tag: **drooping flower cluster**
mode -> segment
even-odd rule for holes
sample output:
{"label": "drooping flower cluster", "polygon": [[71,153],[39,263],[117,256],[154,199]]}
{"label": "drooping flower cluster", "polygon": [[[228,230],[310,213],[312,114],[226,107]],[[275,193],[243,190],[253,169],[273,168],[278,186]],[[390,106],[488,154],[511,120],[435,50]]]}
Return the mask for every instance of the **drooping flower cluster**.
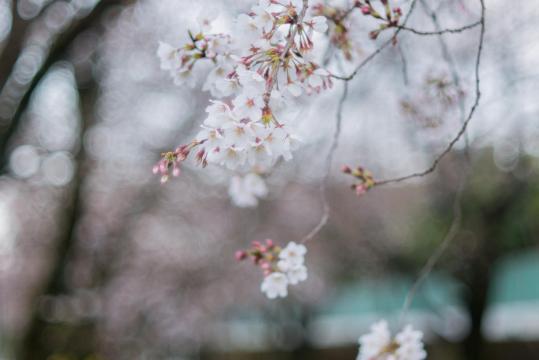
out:
{"label": "drooping flower cluster", "polygon": [[231,180],[229,188],[229,196],[234,204],[239,207],[256,207],[258,204],[259,198],[265,198],[268,193],[268,189],[262,177],[255,173],[250,173],[242,177],[240,176],[234,176]]}
{"label": "drooping flower cluster", "polygon": [[387,322],[382,320],[376,323],[371,326],[371,332],[358,338],[360,346],[357,360],[422,360],[426,358],[426,354],[422,340],[423,334],[419,331],[413,329],[412,326],[408,325],[392,339]]}
{"label": "drooping flower cluster", "polygon": [[353,169],[350,167],[345,165],[342,169],[343,173],[351,175],[359,181],[359,183],[356,183],[351,186],[358,196],[362,195],[372,188],[376,184],[372,175],[370,171],[363,169],[365,168],[359,167]]}
{"label": "drooping flower cluster", "polygon": [[[202,31],[195,34],[189,33],[190,42],[177,49],[161,42],[158,51],[162,69],[168,70],[176,83],[191,82],[192,73],[197,61],[205,59],[213,63],[214,67],[205,80],[204,89],[209,90],[214,98],[206,109],[207,115],[201,130],[189,146],[189,151],[196,147],[196,161],[203,166],[211,163],[223,166],[231,170],[248,171],[254,168],[266,172],[280,159],[290,160],[292,156],[291,152],[297,147],[298,140],[286,123],[293,114],[291,110],[301,94],[310,95],[331,87],[331,75],[316,63],[311,54],[313,46],[312,36],[314,31],[325,32],[327,28],[326,18],[322,16],[311,16],[305,0],[259,0],[258,4],[252,7],[250,12],[239,15],[235,24],[235,34],[207,34]],[[169,177],[169,169],[176,175],[178,166],[190,153],[167,152],[157,166],[157,172],[165,182]]]}
{"label": "drooping flower cluster", "polygon": [[276,246],[272,240],[268,239],[264,244],[255,240],[249,250],[240,250],[236,252],[236,259],[239,261],[251,258],[254,264],[260,267],[263,271],[264,279],[261,285],[261,290],[268,298],[273,299],[280,297],[286,297],[288,293],[288,285],[295,285],[307,279],[307,269],[304,263],[304,257],[307,251],[305,246],[294,242],[290,242],[283,248]]}

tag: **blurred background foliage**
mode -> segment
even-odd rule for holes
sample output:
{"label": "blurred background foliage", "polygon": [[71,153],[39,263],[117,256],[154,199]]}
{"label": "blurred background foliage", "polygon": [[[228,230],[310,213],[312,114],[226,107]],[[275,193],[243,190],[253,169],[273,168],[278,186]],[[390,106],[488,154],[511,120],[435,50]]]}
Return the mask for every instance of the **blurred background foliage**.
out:
{"label": "blurred background foliage", "polygon": [[[234,251],[255,239],[271,238],[280,243],[301,239],[318,221],[321,211],[319,184],[323,175],[323,160],[333,128],[339,85],[303,109],[295,125],[305,141],[292,162],[280,164],[268,180],[271,196],[255,209],[234,209],[226,195],[228,171],[188,167],[177,180],[161,187],[150,171],[160,152],[191,137],[199,125],[209,96],[198,89],[176,88],[160,70],[155,54],[158,39],[174,42],[191,24],[199,11],[219,12],[218,27],[225,30],[236,13],[249,7],[250,1],[119,0],[0,0],[0,359],[31,360],[188,359],[355,359],[358,339],[376,319],[385,318],[397,329],[404,298],[425,263],[446,237],[460,209],[460,220],[444,254],[415,296],[405,319],[424,331],[430,359],[539,359],[539,129],[537,33],[538,7],[531,2],[488,1],[485,53],[481,71],[483,98],[468,133],[469,148],[462,141],[431,176],[394,186],[376,188],[358,199],[349,188],[349,179],[338,171],[341,164],[361,164],[382,179],[426,168],[460,126],[457,108],[436,107],[431,97],[423,97],[426,78],[450,74],[437,38],[401,34],[398,47],[387,49],[352,82],[344,113],[344,124],[327,191],[331,212],[330,222],[308,247],[309,280],[294,288],[286,300],[268,301],[258,290],[261,274],[234,262]],[[466,106],[471,105],[476,32],[444,37],[461,77]],[[457,0],[444,0],[434,4],[443,27],[456,27],[476,20],[479,4]],[[379,45],[365,35],[372,26],[358,18],[356,64]],[[410,20],[415,29],[432,29],[429,14],[419,7]],[[434,113],[435,117],[412,111],[413,107]],[[410,1],[397,1],[405,10]],[[343,64],[346,74],[353,64]]]}

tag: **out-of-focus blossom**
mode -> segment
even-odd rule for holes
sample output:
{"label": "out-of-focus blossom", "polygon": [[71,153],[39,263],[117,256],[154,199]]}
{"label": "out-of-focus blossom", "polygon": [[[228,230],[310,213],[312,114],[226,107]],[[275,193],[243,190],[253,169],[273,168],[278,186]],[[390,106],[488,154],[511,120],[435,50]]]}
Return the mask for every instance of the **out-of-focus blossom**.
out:
{"label": "out-of-focus blossom", "polygon": [[288,279],[286,275],[280,272],[274,272],[269,275],[265,277],[261,285],[261,291],[266,294],[269,299],[274,299],[278,297],[286,297],[288,293],[287,289],[288,285]]}
{"label": "out-of-focus blossom", "polygon": [[239,207],[256,207],[258,204],[258,199],[266,197],[268,193],[268,189],[262,177],[254,173],[249,173],[243,177],[239,176],[234,176],[231,180],[229,188],[229,196],[234,204]]}
{"label": "out-of-focus blossom", "polygon": [[392,339],[388,326],[386,321],[383,320],[376,323],[371,326],[371,332],[359,338],[360,349],[356,360],[422,360],[426,358],[426,354],[422,340],[423,335],[420,331],[414,330],[409,324]]}

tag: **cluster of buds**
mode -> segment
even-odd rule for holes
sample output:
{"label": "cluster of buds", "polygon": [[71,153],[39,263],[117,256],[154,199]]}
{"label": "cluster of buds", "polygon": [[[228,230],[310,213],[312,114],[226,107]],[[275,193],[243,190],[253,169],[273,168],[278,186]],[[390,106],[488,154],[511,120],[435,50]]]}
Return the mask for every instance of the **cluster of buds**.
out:
{"label": "cluster of buds", "polygon": [[398,27],[400,19],[402,16],[402,11],[399,7],[391,8],[388,0],[380,0],[384,7],[384,14],[379,13],[373,5],[372,6],[371,0],[355,0],[355,6],[360,9],[363,15],[372,17],[378,20],[381,20],[382,22],[379,26],[379,28],[370,32],[369,35],[372,40],[376,39],[382,31],[391,28]]}
{"label": "cluster of buds", "polygon": [[261,290],[268,298],[273,299],[280,297],[286,297],[288,293],[288,285],[295,285],[307,279],[307,269],[304,264],[304,257],[307,251],[306,246],[292,242],[288,243],[286,247],[282,248],[274,244],[271,239],[267,239],[265,242],[253,241],[250,249],[244,250],[238,250],[235,255],[237,261],[242,261],[250,258],[254,264],[262,269],[265,278],[261,284]]}
{"label": "cluster of buds", "polygon": [[191,151],[193,147],[198,145],[198,143],[194,142],[193,143],[185,145],[180,146],[173,151],[166,152],[161,154],[161,158],[158,163],[154,166],[152,170],[155,175],[159,174],[161,177],[161,183],[164,183],[168,181],[171,173],[175,177],[179,176],[181,172],[180,167],[180,163],[186,159]]}
{"label": "cluster of buds", "polygon": [[451,111],[455,110],[459,100],[462,100],[465,95],[464,91],[452,81],[444,75],[434,76],[430,75],[426,77],[418,93],[400,101],[401,112],[407,117],[425,128],[437,128],[444,123],[444,118],[451,114]]}
{"label": "cluster of buds", "polygon": [[376,183],[371,172],[361,167],[358,167],[354,169],[346,165],[342,169],[343,173],[351,175],[359,181],[359,183],[356,183],[351,186],[352,188],[358,196],[362,195],[372,188],[376,185]]}

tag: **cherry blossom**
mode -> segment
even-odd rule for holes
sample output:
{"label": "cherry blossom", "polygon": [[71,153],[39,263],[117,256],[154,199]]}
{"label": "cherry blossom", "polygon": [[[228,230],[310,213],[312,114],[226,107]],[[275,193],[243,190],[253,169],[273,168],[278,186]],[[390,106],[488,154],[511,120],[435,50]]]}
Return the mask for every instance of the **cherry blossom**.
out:
{"label": "cherry blossom", "polygon": [[[295,108],[301,94],[310,95],[332,87],[331,74],[319,65],[310,53],[314,46],[312,38],[313,32],[325,32],[327,28],[326,18],[313,12],[302,0],[282,1],[259,0],[247,13],[239,15],[235,23],[235,30],[232,34],[210,33],[212,19],[203,19],[197,31],[188,33],[190,42],[177,48],[161,41],[157,53],[163,70],[168,71],[176,84],[193,86],[196,81],[193,71],[200,60],[210,62],[214,67],[206,76],[203,87],[214,97],[207,108],[207,116],[194,140],[186,146],[191,150],[197,147],[195,161],[201,165],[216,164],[235,171],[248,172],[254,169],[262,169],[266,172],[281,159],[292,160],[292,152],[299,146],[299,140],[288,123],[293,119],[291,108]],[[156,173],[161,174],[163,180],[168,180],[168,168],[172,167],[173,175],[178,175],[179,163],[186,160],[189,153],[176,157],[170,155],[158,163]],[[239,203],[246,204],[256,203],[245,196]]]}
{"label": "cherry blossom", "polygon": [[284,249],[275,245],[273,241],[269,239],[265,243],[254,241],[250,249],[237,251],[235,255],[236,259],[240,261],[251,258],[254,264],[258,266],[263,270],[264,278],[261,284],[261,290],[268,298],[273,299],[280,297],[286,297],[288,293],[288,285],[295,285],[306,280],[308,276],[306,267],[304,264],[304,256],[307,250],[304,246],[293,242],[288,243]]}
{"label": "cherry blossom", "polygon": [[278,267],[284,271],[286,271],[296,266],[302,265],[304,261],[304,255],[306,254],[307,250],[305,246],[301,244],[297,244],[294,242],[290,242],[279,254],[279,260]]}
{"label": "cherry blossom", "polygon": [[288,285],[288,279],[284,273],[278,272],[274,272],[269,275],[265,277],[261,285],[261,291],[266,294],[269,299],[274,299],[278,297],[286,297],[288,293],[287,289]]}
{"label": "cherry blossom", "polygon": [[266,197],[268,193],[268,189],[263,179],[258,174],[250,173],[243,177],[239,176],[234,176],[231,180],[229,188],[229,195],[235,205],[239,207],[256,207],[260,198]]}
{"label": "cherry blossom", "polygon": [[422,340],[423,333],[413,329],[412,326],[408,325],[392,339],[387,322],[383,320],[376,323],[371,326],[371,332],[359,338],[360,349],[356,360],[422,360],[426,358],[426,354]]}

